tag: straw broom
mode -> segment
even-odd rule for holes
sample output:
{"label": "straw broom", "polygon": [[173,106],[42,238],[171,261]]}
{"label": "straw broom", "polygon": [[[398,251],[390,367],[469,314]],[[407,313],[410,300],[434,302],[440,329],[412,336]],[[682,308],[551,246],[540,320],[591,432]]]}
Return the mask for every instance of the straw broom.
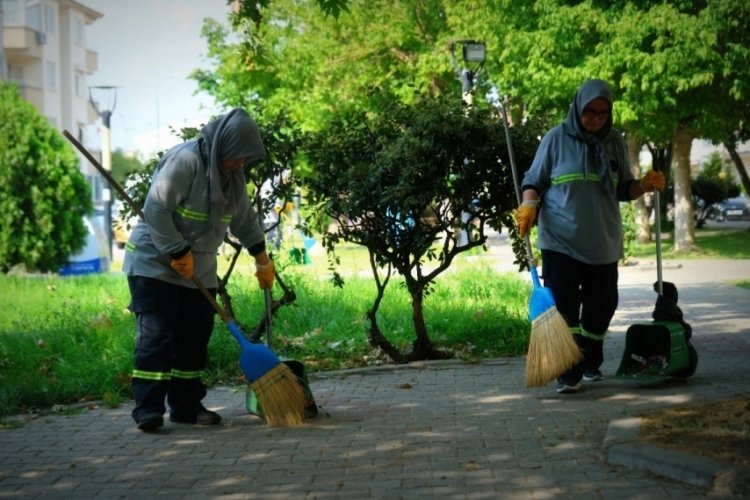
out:
{"label": "straw broom", "polygon": [[[274,426],[295,426],[304,423],[304,407],[306,398],[296,376],[289,367],[282,363],[269,348],[261,344],[253,344],[249,342],[236,323],[221,307],[197,277],[193,276],[192,281],[208,300],[225,323],[236,340],[240,343],[242,350],[239,362],[246,378],[257,395],[259,401],[264,408],[264,416],[268,424]],[[145,222],[145,215],[128,194],[84,147],[78,140],[66,130],[62,133],[89,161],[132,207]]]}
{"label": "straw broom", "polygon": [[530,265],[534,288],[529,303],[529,311],[531,322],[531,332],[525,367],[525,388],[544,386],[581,361],[583,356],[572,335],[565,319],[557,310],[550,290],[541,286],[536,268],[531,262]]}
{"label": "straw broom", "polygon": [[[583,356],[573,337],[564,318],[557,310],[551,291],[541,285],[535,263],[528,233],[524,240],[534,289],[529,301],[529,314],[531,322],[531,332],[525,368],[525,388],[545,386],[581,361]],[[522,204],[522,198],[520,184],[515,163],[506,109],[504,103],[501,107],[504,128],[518,205]]]}
{"label": "straw broom", "polygon": [[254,391],[263,410],[263,417],[270,426],[297,426],[304,423],[306,398],[299,380],[292,370],[285,364],[281,362],[269,348],[261,344],[250,343],[237,324],[223,309],[196,276],[191,279],[222,318],[232,334],[241,346],[241,352],[239,364],[250,386]]}

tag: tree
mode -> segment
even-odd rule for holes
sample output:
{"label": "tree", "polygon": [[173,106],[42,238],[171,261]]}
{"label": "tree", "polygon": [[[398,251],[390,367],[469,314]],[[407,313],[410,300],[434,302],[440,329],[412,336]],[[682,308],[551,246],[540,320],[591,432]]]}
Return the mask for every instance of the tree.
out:
{"label": "tree", "polygon": [[750,67],[750,8],[746,2],[714,1],[711,5],[712,20],[726,29],[719,31],[716,42],[717,50],[721,55],[721,59],[724,69],[715,76],[725,89],[719,94],[722,98],[714,102],[721,105],[721,109],[717,109],[716,114],[718,119],[713,122],[714,127],[706,132],[705,136],[715,144],[723,144],[727,150],[738,173],[745,192],[750,194],[750,177],[737,151],[737,145],[750,140],[750,83],[746,75],[742,76],[741,71]]}
{"label": "tree", "polygon": [[[516,103],[515,108],[533,113],[545,109],[560,113],[566,110],[575,87],[585,78],[598,77],[611,83],[616,94],[615,121],[625,129],[633,144],[649,143],[661,150],[671,144],[674,164],[672,174],[675,196],[675,251],[689,251],[695,243],[690,168],[690,149],[693,139],[704,137],[726,144],[730,154],[737,141],[746,137],[750,100],[750,3],[730,0],[658,2],[641,0],[565,2],[554,0],[541,0],[533,3],[504,0],[490,3],[476,12],[467,11],[465,2],[454,2],[447,12],[451,29],[471,30],[488,41],[487,75]],[[641,174],[638,163],[632,162],[634,173]],[[748,177],[735,161],[744,181]]]}
{"label": "tree", "polygon": [[7,272],[14,266],[23,266],[29,270],[56,273],[71,255],[83,248],[87,233],[82,217],[92,211],[90,188],[78,168],[78,159],[67,142],[32,105],[21,97],[15,85],[0,81],[0,271]]}
{"label": "tree", "polygon": [[413,100],[415,87],[436,95],[449,88],[458,100],[461,87],[456,83],[445,41],[445,19],[442,0],[405,0],[397,2],[376,1],[349,3],[347,12],[336,18],[324,16],[314,3],[287,0],[268,2],[262,25],[240,25],[237,41],[218,25],[211,23],[204,24],[204,33],[209,43],[209,58],[218,64],[213,70],[196,71],[192,75],[200,87],[226,105],[259,104],[264,111],[285,111],[302,130],[318,130],[343,108],[358,110],[376,110],[377,103],[371,100],[370,87],[386,88],[406,102]]}
{"label": "tree", "polygon": [[112,176],[118,183],[123,184],[128,175],[145,169],[145,166],[134,156],[127,155],[120,149],[113,151],[111,160],[112,164]]}
{"label": "tree", "polygon": [[707,218],[711,213],[715,204],[739,195],[739,187],[734,181],[731,175],[726,172],[718,153],[713,153],[707,162],[703,164],[701,170],[692,184],[695,201],[695,205],[697,209],[696,216],[696,225],[698,228],[703,227]]}
{"label": "tree", "polygon": [[[451,356],[433,346],[426,328],[424,307],[432,282],[448,268],[458,254],[485,244],[487,226],[515,228],[509,211],[517,205],[501,122],[489,109],[465,109],[457,99],[419,97],[413,105],[407,105],[388,92],[377,92],[370,97],[380,102],[380,113],[372,114],[361,111],[348,111],[330,122],[328,127],[309,136],[304,148],[310,164],[310,175],[305,180],[310,201],[336,222],[336,231],[323,234],[323,245],[335,256],[335,246],[343,240],[367,247],[377,293],[373,304],[367,313],[370,344],[381,348],[396,362]],[[401,353],[380,329],[377,322],[377,312],[390,278],[395,274],[401,275],[411,298],[412,318],[416,336],[410,353]],[[527,125],[514,127],[516,155],[521,164],[530,164],[538,143],[538,128]],[[471,236],[464,240],[459,235],[465,230]]]}
{"label": "tree", "polygon": [[[237,0],[238,7],[237,12],[238,19],[248,19],[253,22],[256,26],[260,24],[263,18],[264,12],[270,5],[272,0]],[[321,11],[324,15],[336,18],[343,12],[347,11],[349,0],[316,0]],[[228,0],[228,4],[236,3],[233,0]]]}
{"label": "tree", "polygon": [[695,246],[694,213],[690,166],[690,151],[693,140],[702,137],[714,137],[721,141],[728,138],[727,130],[737,130],[742,122],[746,121],[750,91],[747,84],[749,53],[746,42],[750,18],[750,7],[747,3],[728,0],[717,0],[709,2],[625,2],[603,28],[606,35],[601,45],[602,51],[594,62],[607,69],[622,98],[618,113],[627,130],[663,148],[671,142],[674,167],[672,171],[675,212],[675,252],[689,251]]}

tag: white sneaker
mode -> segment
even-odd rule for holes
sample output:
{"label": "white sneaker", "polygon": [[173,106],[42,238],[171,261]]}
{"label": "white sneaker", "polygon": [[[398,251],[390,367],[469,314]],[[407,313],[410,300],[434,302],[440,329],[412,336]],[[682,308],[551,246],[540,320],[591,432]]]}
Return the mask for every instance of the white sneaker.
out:
{"label": "white sneaker", "polygon": [[561,381],[558,381],[556,392],[562,394],[566,394],[578,392],[580,388],[580,383],[578,383],[571,385]]}
{"label": "white sneaker", "polygon": [[604,379],[602,372],[599,370],[584,370],[583,376],[583,380],[586,381],[600,381]]}

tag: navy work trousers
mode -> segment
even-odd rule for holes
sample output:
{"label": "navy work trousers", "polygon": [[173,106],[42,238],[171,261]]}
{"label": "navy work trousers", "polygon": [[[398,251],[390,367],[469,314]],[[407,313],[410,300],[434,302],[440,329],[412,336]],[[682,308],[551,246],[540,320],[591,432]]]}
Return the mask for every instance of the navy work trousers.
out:
{"label": "navy work trousers", "polygon": [[207,393],[200,376],[207,363],[207,349],[214,323],[214,309],[199,290],[166,283],[155,279],[129,275],[128,280],[131,296],[130,310],[135,313],[137,329],[132,387],[136,405],[131,415],[137,423],[144,416],[162,415],[165,411],[165,397],[172,415],[184,418],[194,417],[203,408],[201,402]]}
{"label": "navy work trousers", "polygon": [[603,361],[603,340],[618,305],[618,271],[617,262],[601,265],[593,265],[580,262],[565,254],[542,249],[542,276],[545,286],[551,290],[558,311],[565,319],[571,330],[575,333],[574,337],[584,356],[583,361],[560,377],[567,383],[574,384],[581,380],[584,370],[598,370]]}

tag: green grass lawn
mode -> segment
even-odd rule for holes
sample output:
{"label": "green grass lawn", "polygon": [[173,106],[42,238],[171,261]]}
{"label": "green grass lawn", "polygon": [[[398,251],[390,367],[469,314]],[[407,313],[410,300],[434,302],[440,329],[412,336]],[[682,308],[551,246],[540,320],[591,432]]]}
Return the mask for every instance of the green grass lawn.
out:
{"label": "green grass lawn", "polygon": [[[56,404],[99,399],[112,406],[130,395],[130,377],[135,329],[133,316],[127,309],[129,298],[126,280],[119,271],[105,274],[82,276],[0,276],[0,293],[6,313],[0,316],[0,415],[51,407]],[[343,289],[331,285],[324,258],[310,265],[288,266],[281,272],[298,297],[292,306],[279,309],[274,324],[275,352],[304,362],[310,371],[357,367],[383,363],[385,356],[369,347],[365,315],[376,293],[372,280],[354,265],[346,269]],[[489,268],[457,268],[439,278],[425,303],[425,316],[430,337],[439,347],[451,350],[463,359],[523,355],[528,342],[529,326],[527,315],[528,284],[516,273],[504,276]],[[397,347],[407,352],[414,338],[409,297],[397,278],[393,278],[379,312],[379,327]],[[263,296],[252,273],[251,263],[242,259],[235,270],[228,286],[237,319],[250,332],[262,318]],[[209,348],[209,364],[204,375],[207,383],[241,383],[245,380],[237,365],[239,348],[222,323],[217,321]]]}
{"label": "green grass lawn", "polygon": [[[665,235],[662,241],[663,258],[700,259],[712,258],[731,259],[750,259],[750,229],[727,229],[703,228],[696,230],[696,250],[689,253],[674,254],[673,249],[673,242],[670,235]],[[634,249],[634,257],[649,257],[656,254],[655,243],[637,244]]]}

